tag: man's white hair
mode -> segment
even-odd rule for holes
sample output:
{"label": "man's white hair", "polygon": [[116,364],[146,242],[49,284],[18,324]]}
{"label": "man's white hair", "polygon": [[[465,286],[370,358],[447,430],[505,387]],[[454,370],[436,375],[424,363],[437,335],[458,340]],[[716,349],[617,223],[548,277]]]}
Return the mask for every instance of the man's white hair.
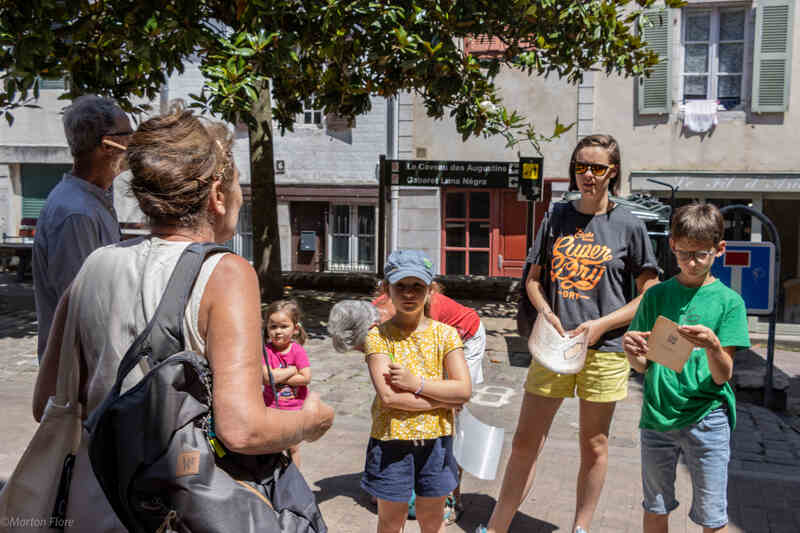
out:
{"label": "man's white hair", "polygon": [[367,333],[371,326],[379,321],[379,312],[371,303],[361,300],[344,300],[335,304],[329,313],[328,331],[331,336],[334,349],[339,352],[345,352],[363,345],[366,339]]}

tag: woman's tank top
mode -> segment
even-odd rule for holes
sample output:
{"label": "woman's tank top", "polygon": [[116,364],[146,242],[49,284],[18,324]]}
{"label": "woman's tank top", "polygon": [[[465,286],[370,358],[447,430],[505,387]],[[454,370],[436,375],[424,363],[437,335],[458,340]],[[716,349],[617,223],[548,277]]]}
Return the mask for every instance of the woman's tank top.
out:
{"label": "woman's tank top", "polygon": [[[97,249],[87,259],[70,287],[70,311],[74,311],[79,315],[67,323],[76,324],[81,357],[87,371],[85,394],[85,414],[89,413],[101,403],[115,382],[118,367],[127,350],[152,317],[159,303],[170,276],[182,252],[191,243],[166,241],[155,237],[144,237]],[[85,431],[75,465],[69,500],[67,517],[75,520],[75,524],[92,525],[86,530],[108,532],[125,531],[108,503],[93,474],[86,450],[87,436]],[[206,260],[196,281],[184,315],[183,329],[186,347],[205,356],[206,345],[198,330],[198,311],[207,282],[217,264],[225,254],[214,254]],[[142,369],[136,366],[125,380],[122,390],[127,390],[143,377]]]}

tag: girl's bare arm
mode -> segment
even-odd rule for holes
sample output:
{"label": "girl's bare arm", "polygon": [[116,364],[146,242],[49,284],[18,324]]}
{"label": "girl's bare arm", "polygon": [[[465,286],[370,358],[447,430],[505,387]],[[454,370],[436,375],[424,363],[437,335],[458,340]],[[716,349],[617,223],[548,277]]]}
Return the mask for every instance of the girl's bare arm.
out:
{"label": "girl's bare arm", "polygon": [[306,386],[310,384],[311,380],[311,371],[310,367],[306,367],[298,371],[284,382],[288,385],[295,386]]}
{"label": "girl's bare arm", "polygon": [[426,411],[445,406],[442,403],[422,396],[417,397],[412,392],[402,391],[392,387],[387,381],[387,377],[389,374],[389,365],[391,360],[388,354],[378,353],[368,354],[367,361],[373,385],[384,406],[407,411]]}

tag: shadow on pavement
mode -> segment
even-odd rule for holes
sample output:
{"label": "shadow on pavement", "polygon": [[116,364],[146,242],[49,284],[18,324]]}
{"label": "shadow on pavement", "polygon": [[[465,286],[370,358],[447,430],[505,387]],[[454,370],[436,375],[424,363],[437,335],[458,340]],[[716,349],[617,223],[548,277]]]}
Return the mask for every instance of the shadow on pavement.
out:
{"label": "shadow on pavement", "polygon": [[[475,531],[476,527],[481,524],[485,525],[489,519],[495,503],[495,499],[485,494],[468,493],[464,493],[462,498],[465,511],[458,523],[458,524],[464,531],[471,532]],[[508,531],[523,531],[527,533],[551,533],[559,529],[559,527],[551,523],[534,518],[521,512],[517,512]]]}
{"label": "shadow on pavement", "polygon": [[360,488],[361,472],[344,474],[318,480],[314,484],[320,489],[314,491],[318,505],[334,497],[343,496],[351,498],[354,502],[368,510],[374,514],[377,512],[377,506],[370,503],[370,495]]}
{"label": "shadow on pavement", "polygon": [[[517,302],[493,301],[487,301],[467,300],[458,299],[457,301],[463,305],[473,308],[481,317],[504,318],[515,318],[517,311]],[[446,290],[444,295],[447,295]]]}
{"label": "shadow on pavement", "polygon": [[800,481],[771,480],[740,477],[731,474],[728,485],[728,510],[730,523],[738,526],[741,530],[749,532],[779,533],[800,531]]}
{"label": "shadow on pavement", "polygon": [[20,338],[35,335],[37,331],[37,325],[33,287],[32,282],[19,282],[11,272],[0,272],[0,337],[7,337]]}
{"label": "shadow on pavement", "polygon": [[[318,505],[337,496],[349,497],[357,504],[366,509],[373,514],[377,514],[377,505],[370,503],[370,496],[360,488],[361,471],[356,473],[344,474],[318,480],[314,483],[320,489],[314,491]],[[495,499],[485,494],[469,493],[464,493],[462,497],[465,511],[457,525],[464,531],[473,532],[479,524],[486,524],[490,516],[495,503]],[[528,516],[518,511],[511,525],[510,531],[524,531],[530,533],[551,533],[559,529],[557,525]]]}
{"label": "shadow on pavement", "polygon": [[38,324],[35,312],[26,310],[6,310],[3,305],[0,305],[0,337],[5,338],[9,337],[14,338],[22,338],[37,335],[38,329]]}
{"label": "shadow on pavement", "polygon": [[[736,351],[733,382],[737,400],[764,406],[764,379],[766,375],[766,358],[752,349],[745,349]],[[797,395],[797,391],[800,390],[800,375],[788,375],[776,364],[773,368],[773,376],[774,398],[770,408],[781,410],[787,408],[789,403],[789,396]]]}
{"label": "shadow on pavement", "polygon": [[501,334],[506,343],[509,365],[517,367],[527,368],[531,365],[532,356],[529,351],[526,341],[517,334],[516,330],[505,329],[494,330],[494,332]]}

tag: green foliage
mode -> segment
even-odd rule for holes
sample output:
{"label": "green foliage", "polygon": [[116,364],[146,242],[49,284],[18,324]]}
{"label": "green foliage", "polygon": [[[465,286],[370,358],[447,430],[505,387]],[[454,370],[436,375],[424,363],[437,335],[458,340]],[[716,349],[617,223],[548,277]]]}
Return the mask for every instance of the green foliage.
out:
{"label": "green foliage", "polygon": [[[391,2],[361,0],[3,0],[0,4],[0,113],[12,124],[14,109],[35,105],[39,78],[69,77],[69,90],[61,97],[69,99],[87,92],[108,95],[130,112],[146,111],[169,75],[182,72],[186,61],[198,61],[206,83],[190,105],[219,115],[232,123],[246,123],[250,129],[251,185],[254,205],[274,205],[271,118],[283,129],[291,129],[304,104],[351,119],[370,110],[370,95],[392,97],[406,91],[417,95],[431,118],[451,116],[461,137],[503,135],[509,147],[527,141],[541,154],[541,145],[570,129],[557,120],[552,135],[541,134],[516,111],[505,109],[494,80],[503,67],[535,75],[555,75],[577,83],[585,70],[594,69],[625,76],[647,74],[658,61],[634,30],[639,10],[652,7],[654,0],[399,0]],[[253,217],[254,257],[264,299],[282,295],[276,210],[256,210]],[[499,39],[506,47],[499,55],[481,60],[465,52],[464,40],[479,36]],[[672,8],[682,4],[681,0],[663,0]]]}
{"label": "green foliage", "polygon": [[[167,76],[182,71],[186,59],[199,59],[206,84],[192,105],[216,113],[232,122],[254,123],[253,108],[258,100],[257,88],[269,79],[273,116],[281,128],[291,128],[304,103],[351,119],[370,110],[370,95],[390,97],[407,90],[418,95],[432,118],[453,117],[461,136],[503,134],[511,143],[527,137],[535,146],[553,136],[540,136],[518,113],[504,108],[494,81],[502,66],[538,75],[556,75],[577,83],[588,68],[626,76],[646,74],[658,61],[633,30],[637,9],[651,7],[655,0],[409,0],[394,2],[363,0],[280,1],[248,0],[28,0],[0,6],[0,69],[7,84],[0,93],[0,112],[7,113],[22,105],[30,105],[37,76],[70,76],[70,89],[65,98],[89,91],[110,95],[134,112],[148,108],[144,101],[155,99]],[[507,48],[500,55],[480,61],[464,53],[462,40],[479,35],[499,38]],[[679,0],[667,0],[667,5],[680,5]]]}

